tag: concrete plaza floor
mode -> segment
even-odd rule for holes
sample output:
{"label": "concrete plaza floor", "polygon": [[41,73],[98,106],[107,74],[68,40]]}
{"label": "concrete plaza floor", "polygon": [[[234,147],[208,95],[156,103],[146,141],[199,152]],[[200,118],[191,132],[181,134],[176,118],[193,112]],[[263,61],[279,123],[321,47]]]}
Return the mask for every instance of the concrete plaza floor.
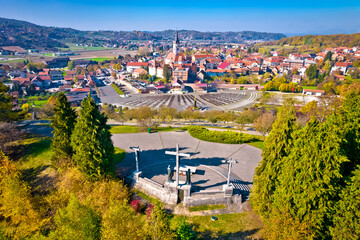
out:
{"label": "concrete plaza floor", "polygon": [[[115,146],[124,149],[127,153],[123,162],[117,166],[118,172],[124,176],[131,174],[135,169],[135,158],[133,150],[129,148],[133,146],[138,146],[143,150],[140,154],[139,169],[143,172],[143,176],[153,180],[163,185],[167,178],[167,166],[175,167],[175,156],[165,154],[165,151],[175,151],[176,144],[180,144],[180,152],[190,154],[191,158],[181,158],[180,165],[194,166],[197,167],[196,173],[191,176],[195,191],[214,191],[221,190],[226,181],[228,165],[221,161],[231,158],[239,162],[232,166],[231,177],[231,181],[235,188],[236,193],[248,194],[252,186],[252,181],[255,169],[261,159],[261,150],[252,146],[245,144],[224,144],[201,141],[190,136],[188,132],[160,132],[152,133],[114,134],[112,138]],[[185,181],[185,176],[180,176],[180,181]]]}

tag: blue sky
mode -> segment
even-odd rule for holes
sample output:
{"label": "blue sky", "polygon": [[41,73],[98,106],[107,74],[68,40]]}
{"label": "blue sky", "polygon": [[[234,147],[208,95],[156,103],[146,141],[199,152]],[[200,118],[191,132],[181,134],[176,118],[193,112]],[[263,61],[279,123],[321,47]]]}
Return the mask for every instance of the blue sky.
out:
{"label": "blue sky", "polygon": [[1,11],[0,16],[3,17],[29,21],[41,25],[49,26],[68,27],[83,30],[144,30],[149,31],[171,29],[187,29],[205,31],[237,31],[248,30],[270,32],[293,33],[342,33],[360,32],[360,0],[335,1],[331,0],[304,0],[300,1],[288,0],[227,1],[213,0],[174,1],[154,0],[150,1],[136,0],[107,0],[103,1],[99,0],[18,0],[0,0]]}

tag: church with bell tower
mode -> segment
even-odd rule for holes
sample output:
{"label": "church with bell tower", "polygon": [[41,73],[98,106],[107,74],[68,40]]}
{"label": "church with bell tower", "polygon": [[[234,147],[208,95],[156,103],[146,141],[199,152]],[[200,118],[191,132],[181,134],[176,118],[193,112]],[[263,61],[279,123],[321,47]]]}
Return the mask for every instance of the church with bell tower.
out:
{"label": "church with bell tower", "polygon": [[179,44],[178,33],[176,29],[175,38],[175,39],[173,43],[173,53],[176,54],[180,52],[179,50],[179,46],[180,42]]}
{"label": "church with bell tower", "polygon": [[172,52],[169,52],[166,57],[165,60],[165,64],[181,64],[186,63],[186,59],[184,58],[183,54],[180,53],[180,43],[177,30],[176,30],[175,34],[175,38],[173,42],[173,47]]}

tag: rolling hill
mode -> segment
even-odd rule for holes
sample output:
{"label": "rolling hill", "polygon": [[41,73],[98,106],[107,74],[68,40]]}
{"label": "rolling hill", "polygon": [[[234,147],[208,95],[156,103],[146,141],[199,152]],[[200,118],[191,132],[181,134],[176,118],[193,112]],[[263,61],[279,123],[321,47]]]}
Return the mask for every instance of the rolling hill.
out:
{"label": "rolling hill", "polygon": [[323,48],[330,47],[338,47],[340,46],[345,47],[349,47],[360,46],[360,33],[355,33],[353,34],[345,34],[323,35],[315,35],[297,36],[280,39],[280,40],[263,43],[263,45],[281,45],[298,46],[302,46],[306,45],[314,47],[319,47]]}
{"label": "rolling hill", "polygon": [[[11,19],[0,18],[0,46],[19,46],[26,49],[33,49],[31,48],[54,50],[61,47],[67,47],[65,43],[89,43],[98,44],[109,43],[113,44],[128,40],[150,40],[165,41],[174,39],[175,30],[169,30],[152,32],[138,31],[82,31],[69,28],[49,27],[36,25],[29,22]],[[179,35],[180,39],[189,40],[207,40],[221,42],[243,43],[249,41],[265,41],[278,40],[287,36],[280,33],[271,33],[247,31],[237,32],[204,32],[189,30],[180,30]]]}

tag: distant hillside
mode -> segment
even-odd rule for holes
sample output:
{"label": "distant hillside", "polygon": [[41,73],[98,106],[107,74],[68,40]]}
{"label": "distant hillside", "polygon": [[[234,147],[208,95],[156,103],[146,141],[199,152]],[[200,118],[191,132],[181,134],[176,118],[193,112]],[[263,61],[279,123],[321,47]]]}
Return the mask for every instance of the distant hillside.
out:
{"label": "distant hillside", "polygon": [[[108,43],[112,44],[120,42],[124,40],[172,40],[176,31],[170,30],[153,32],[131,31],[82,31],[69,28],[48,27],[36,25],[28,22],[4,18],[0,18],[0,46],[19,46],[28,49],[34,48],[41,49],[52,49],[60,47],[66,47],[65,42],[77,43],[98,44]],[[181,30],[179,33],[180,40],[212,40],[221,42],[242,43],[249,41],[264,41],[277,40],[286,37],[284,34],[276,33],[267,33],[247,31],[239,32],[203,32],[188,30]]]}
{"label": "distant hillside", "polygon": [[297,36],[280,39],[280,40],[263,43],[263,45],[281,45],[300,46],[307,45],[315,47],[340,47],[338,46],[349,47],[360,46],[360,33],[356,33],[352,34],[346,34],[324,35],[315,35]]}
{"label": "distant hillside", "polygon": [[[247,41],[254,41],[259,40],[266,41],[277,40],[286,37],[284,34],[278,33],[274,33],[256,32],[252,31],[232,32],[202,32],[191,30],[179,30],[178,33],[180,39],[187,40],[211,40],[224,42],[239,43],[243,43]],[[166,30],[164,31],[152,32],[152,35],[158,37],[162,39],[174,39],[175,30]]]}
{"label": "distant hillside", "polygon": [[60,28],[46,27],[40,26],[24,21],[14,20],[10,19],[0,18],[0,46],[19,46],[26,49],[35,48],[43,48],[50,49],[56,47],[66,47],[66,45],[58,41],[66,37],[70,37],[79,34],[79,31],[73,29],[67,28]]}

